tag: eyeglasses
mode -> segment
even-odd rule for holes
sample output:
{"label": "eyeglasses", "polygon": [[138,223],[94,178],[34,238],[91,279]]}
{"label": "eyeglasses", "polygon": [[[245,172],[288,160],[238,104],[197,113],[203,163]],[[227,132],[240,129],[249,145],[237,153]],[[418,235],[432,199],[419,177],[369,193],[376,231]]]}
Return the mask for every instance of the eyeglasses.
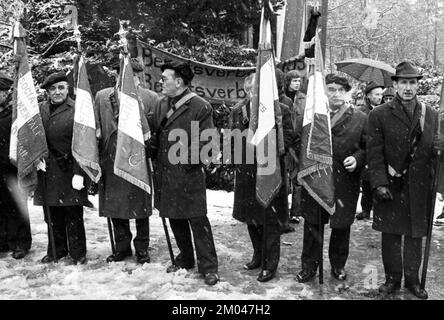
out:
{"label": "eyeglasses", "polygon": [[57,86],[53,86],[49,87],[48,91],[51,93],[55,92],[58,88],[59,91],[63,91],[67,89],[69,87],[65,85],[59,85]]}

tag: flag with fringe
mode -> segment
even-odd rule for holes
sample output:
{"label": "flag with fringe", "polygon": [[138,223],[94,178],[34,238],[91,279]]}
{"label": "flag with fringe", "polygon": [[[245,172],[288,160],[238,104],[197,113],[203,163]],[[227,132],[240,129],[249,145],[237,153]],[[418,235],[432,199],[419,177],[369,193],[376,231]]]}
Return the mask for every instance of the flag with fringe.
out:
{"label": "flag with fringe", "polygon": [[82,54],[78,60],[77,60],[75,68],[77,76],[76,87],[76,94],[72,146],[72,152],[73,156],[80,166],[94,182],[98,182],[101,176],[101,169],[99,163],[99,154],[96,133],[96,124],[93,106],[93,99],[90,86],[88,79],[84,57]]}
{"label": "flag with fringe", "polygon": [[325,87],[321,47],[318,33],[315,37],[315,58],[311,59],[308,86],[301,139],[300,166],[297,178],[299,182],[316,201],[323,208],[330,214],[334,214],[335,210],[334,183],[332,166],[333,162],[331,127],[328,104],[328,100]]}
{"label": "flag with fringe", "polygon": [[19,185],[23,188],[30,191],[35,190],[37,183],[37,171],[36,167],[48,154],[48,150],[44,128],[38,104],[37,95],[28,61],[26,42],[26,32],[20,23],[16,22],[13,27],[12,33],[14,52],[16,58],[17,70],[14,85],[11,136],[9,157],[11,161],[17,168]]}

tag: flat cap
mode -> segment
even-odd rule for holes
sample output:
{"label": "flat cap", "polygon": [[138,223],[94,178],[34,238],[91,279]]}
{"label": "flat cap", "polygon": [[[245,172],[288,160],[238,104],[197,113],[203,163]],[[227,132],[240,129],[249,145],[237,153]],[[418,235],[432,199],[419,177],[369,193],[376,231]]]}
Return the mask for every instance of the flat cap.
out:
{"label": "flat cap", "polygon": [[167,63],[163,64],[160,68],[162,72],[166,69],[171,69],[175,71],[177,76],[182,78],[184,80],[185,84],[187,84],[191,83],[192,79],[194,78],[194,74],[189,64],[187,63],[182,63],[170,62],[172,63]]}
{"label": "flat cap", "polygon": [[372,91],[373,89],[380,88],[384,89],[385,88],[384,86],[377,83],[373,81],[370,81],[365,88],[365,95],[366,95]]}
{"label": "flat cap", "polygon": [[65,73],[66,72],[61,71],[60,72],[56,72],[49,75],[44,81],[41,86],[42,89],[48,89],[51,85],[59,82],[64,81],[68,82],[68,79]]}
{"label": "flat cap", "polygon": [[0,72],[0,90],[9,90],[13,83],[13,79],[6,74],[2,72]]}
{"label": "flat cap", "polygon": [[333,83],[343,86],[343,87],[347,92],[351,90],[352,87],[351,86],[346,78],[344,77],[339,76],[335,74],[329,74],[325,77],[325,81],[327,85]]}

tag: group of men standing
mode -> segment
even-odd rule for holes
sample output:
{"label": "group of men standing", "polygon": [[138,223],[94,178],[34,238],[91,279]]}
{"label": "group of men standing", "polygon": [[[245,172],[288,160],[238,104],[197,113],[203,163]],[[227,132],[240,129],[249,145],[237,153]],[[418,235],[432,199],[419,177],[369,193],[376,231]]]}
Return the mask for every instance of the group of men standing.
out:
{"label": "group of men standing", "polygon": [[[406,287],[419,298],[427,298],[427,292],[419,287],[418,275],[422,257],[421,246],[431,212],[427,199],[431,196],[432,166],[436,150],[443,149],[436,138],[437,112],[419,103],[416,96],[420,75],[410,63],[404,62],[397,66],[391,100],[378,107],[384,95],[382,85],[370,83],[365,91],[366,105],[360,108],[351,105],[346,98],[351,87],[347,79],[334,74],[327,75],[325,82],[330,111],[336,208],[332,217],[298,184],[295,177],[298,169],[305,101],[305,96],[301,92],[302,76],[294,71],[284,76],[279,70],[276,75],[280,94],[279,111],[285,146],[285,154],[280,156],[278,167],[284,180],[290,176],[293,183],[291,221],[299,223],[299,216],[305,217],[301,269],[296,278],[300,282],[307,282],[315,276],[321,258],[319,249],[323,240],[323,225],[329,223],[332,229],[329,246],[329,256],[332,276],[341,281],[346,279],[345,265],[349,255],[350,227],[354,221],[361,184],[363,195],[363,217],[367,218],[372,207],[374,212],[373,227],[382,233],[382,255],[387,282],[381,286],[380,291],[389,294],[399,289],[403,272]],[[214,127],[211,105],[189,89],[194,74],[188,64],[167,63],[162,66],[162,98],[137,84],[138,65],[133,65],[138,96],[143,107],[143,120],[148,123],[153,137],[145,142],[147,157],[154,160],[154,204],[163,218],[168,218],[180,252],[166,272],[173,272],[179,268],[192,269],[195,265],[193,239],[197,260],[198,272],[204,275],[205,283],[212,286],[218,282],[218,261],[210,224],[207,215],[205,178],[202,159],[197,163],[191,162],[192,147],[190,138],[187,146],[189,162],[172,164],[168,152],[177,141],[169,141],[170,132],[178,128],[192,137],[192,122],[198,122],[200,131]],[[46,90],[48,99],[40,106],[49,152],[45,168],[39,171],[34,203],[43,206],[46,223],[51,222],[53,242],[48,240],[48,251],[42,262],[47,263],[68,255],[75,263],[86,264],[86,243],[82,207],[87,204],[87,177],[73,158],[71,151],[74,116],[74,103],[69,96],[69,86],[65,73],[50,74],[41,86]],[[111,220],[115,238],[115,251],[107,258],[108,262],[121,261],[132,254],[131,244],[133,240],[137,260],[141,264],[150,262],[149,249],[149,217],[152,213],[151,195],[114,174],[113,169],[116,152],[120,96],[116,87],[102,89],[96,94],[94,106],[102,177],[99,183],[99,214]],[[235,193],[233,217],[247,224],[253,248],[253,258],[243,267],[248,270],[262,268],[257,279],[262,282],[272,280],[277,270],[280,254],[280,236],[289,222],[288,185],[284,183],[269,207],[264,209],[255,198],[256,164],[245,164],[245,152],[249,146],[243,141],[244,162],[236,166]],[[8,158],[11,109],[10,88],[13,80],[2,73],[0,77],[1,163],[1,203],[3,207],[0,226],[0,250],[13,250],[13,258],[23,258],[32,244],[25,198],[16,195],[16,172]],[[245,79],[245,90],[250,97],[235,106],[230,116],[231,129],[248,129],[254,74]],[[129,224],[130,219],[136,220],[137,236],[132,240]],[[401,253],[401,244],[404,235],[403,259]],[[200,141],[199,149],[207,142]]]}

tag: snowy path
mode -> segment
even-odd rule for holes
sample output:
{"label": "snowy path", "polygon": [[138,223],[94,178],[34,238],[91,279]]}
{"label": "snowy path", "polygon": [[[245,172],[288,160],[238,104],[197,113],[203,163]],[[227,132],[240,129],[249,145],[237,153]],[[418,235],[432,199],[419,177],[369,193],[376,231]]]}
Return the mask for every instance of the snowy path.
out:
{"label": "snowy path", "polygon": [[[150,223],[151,241],[150,245],[151,263],[141,266],[136,264],[135,256],[122,262],[109,264],[104,261],[110,253],[106,219],[98,217],[97,209],[85,209],[85,220],[88,264],[79,266],[71,265],[68,259],[63,259],[57,264],[43,264],[39,262],[46,252],[47,234],[41,208],[30,205],[30,213],[33,243],[30,253],[24,260],[16,261],[8,254],[0,254],[0,299],[170,299],[212,299],[216,300],[239,299],[382,299],[374,288],[383,281],[384,277],[380,252],[380,234],[371,229],[371,222],[356,222],[352,228],[350,255],[346,268],[350,278],[343,284],[331,278],[328,257],[328,240],[324,245],[324,285],[321,289],[316,280],[306,284],[299,284],[294,278],[298,271],[302,244],[302,224],[296,226],[296,232],[282,236],[281,259],[277,277],[268,283],[260,283],[256,281],[257,271],[244,271],[241,266],[250,260],[252,252],[249,238],[245,226],[231,218],[233,194],[220,191],[208,191],[208,201],[209,217],[212,225],[219,261],[219,272],[221,280],[215,287],[208,287],[195,269],[190,271],[181,270],[173,274],[167,274],[165,270],[169,263],[169,258],[161,220],[155,213],[151,218]],[[444,299],[444,279],[441,275],[444,264],[441,244],[444,243],[444,227],[434,227],[432,252],[429,264],[429,270],[427,283],[430,299]],[[403,290],[391,299],[415,299]],[[441,212],[442,202],[437,202],[437,213]],[[90,198],[97,208],[97,197]],[[329,229],[327,229],[325,238],[329,240]],[[174,239],[172,239],[173,247],[177,253]],[[134,223],[130,223],[134,234]]]}

